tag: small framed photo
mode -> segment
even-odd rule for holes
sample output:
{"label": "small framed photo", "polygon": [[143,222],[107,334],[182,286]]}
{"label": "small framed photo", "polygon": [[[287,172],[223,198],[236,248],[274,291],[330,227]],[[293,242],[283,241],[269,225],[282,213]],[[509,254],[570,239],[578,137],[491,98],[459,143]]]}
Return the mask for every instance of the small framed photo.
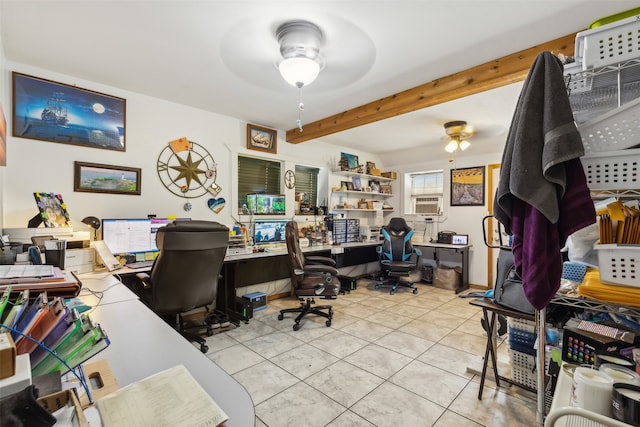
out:
{"label": "small framed photo", "polygon": [[361,183],[361,178],[358,176],[353,176],[352,178],[353,188],[354,190],[359,191],[360,191],[362,186]]}
{"label": "small framed photo", "polygon": [[350,184],[352,188],[353,183],[346,181],[341,181],[340,191],[346,191],[350,188],[349,187]]}
{"label": "small framed photo", "polygon": [[365,187],[364,188],[364,192],[366,192],[371,193],[372,191],[371,187],[367,186]]}
{"label": "small framed photo", "polygon": [[267,128],[252,124],[247,124],[247,148],[250,149],[276,154],[277,152],[277,130]]}
{"label": "small framed photo", "polygon": [[74,191],[79,192],[106,193],[137,195],[141,195],[141,169],[137,168],[99,164],[80,162],[76,161],[74,164]]}
{"label": "small framed photo", "polygon": [[44,79],[13,72],[13,136],[18,137],[89,147],[121,151],[126,151],[126,135],[125,128],[126,100],[121,98]]}
{"label": "small framed photo", "polygon": [[35,192],[34,196],[38,209],[40,213],[40,217],[37,221],[38,223],[42,222],[44,226],[48,228],[67,227],[71,227],[70,216],[65,203],[61,194],[41,192]]}
{"label": "small framed photo", "polygon": [[347,181],[345,181],[346,187],[348,191],[353,191],[354,189],[354,187],[353,182]]}
{"label": "small framed photo", "polygon": [[380,192],[380,182],[375,180],[370,180],[369,183],[369,187],[371,188],[371,192],[378,193]]}

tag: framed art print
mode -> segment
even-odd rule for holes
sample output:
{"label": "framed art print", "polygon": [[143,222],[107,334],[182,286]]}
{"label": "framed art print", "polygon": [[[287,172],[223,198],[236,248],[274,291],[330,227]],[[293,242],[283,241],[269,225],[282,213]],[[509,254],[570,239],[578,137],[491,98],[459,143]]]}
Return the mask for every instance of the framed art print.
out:
{"label": "framed art print", "polygon": [[18,137],[89,147],[121,151],[126,151],[126,140],[125,123],[126,103],[125,99],[40,78],[13,72],[13,136]]}
{"label": "framed art print", "polygon": [[247,124],[247,148],[249,149],[261,151],[276,154],[277,152],[277,131],[275,130],[251,124]]}
{"label": "framed art print", "polygon": [[75,161],[74,164],[74,191],[79,192],[107,193],[120,194],[141,195],[141,168],[136,168],[89,163]]}
{"label": "framed art print", "polygon": [[485,166],[454,169],[451,170],[451,198],[450,202],[451,206],[480,206],[484,205],[485,193]]}

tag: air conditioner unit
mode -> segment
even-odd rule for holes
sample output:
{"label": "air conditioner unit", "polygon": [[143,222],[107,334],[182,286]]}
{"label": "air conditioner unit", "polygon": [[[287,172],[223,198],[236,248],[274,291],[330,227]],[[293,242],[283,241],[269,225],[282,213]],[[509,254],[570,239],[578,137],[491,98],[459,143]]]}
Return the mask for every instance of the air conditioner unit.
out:
{"label": "air conditioner unit", "polygon": [[438,215],[440,212],[440,197],[417,197],[415,200],[415,213],[417,214]]}

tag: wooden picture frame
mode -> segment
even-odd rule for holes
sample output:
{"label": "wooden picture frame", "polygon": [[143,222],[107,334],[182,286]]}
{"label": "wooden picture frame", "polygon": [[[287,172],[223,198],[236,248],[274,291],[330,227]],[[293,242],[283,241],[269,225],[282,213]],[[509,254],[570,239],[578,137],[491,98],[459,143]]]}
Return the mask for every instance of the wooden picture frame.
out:
{"label": "wooden picture frame", "polygon": [[483,206],[485,203],[485,166],[477,166],[479,167],[460,168],[451,170],[451,191],[450,206]]}
{"label": "wooden picture frame", "polygon": [[81,162],[76,161],[74,164],[74,191],[79,192],[106,193],[132,195],[141,195],[141,169],[137,168]]}
{"label": "wooden picture frame", "polygon": [[277,152],[277,130],[272,129],[252,124],[247,124],[247,149],[261,151],[276,154]]}
{"label": "wooden picture frame", "polygon": [[24,74],[13,72],[13,124],[12,128],[13,136],[23,138],[120,151],[126,151],[126,100],[121,98]]}

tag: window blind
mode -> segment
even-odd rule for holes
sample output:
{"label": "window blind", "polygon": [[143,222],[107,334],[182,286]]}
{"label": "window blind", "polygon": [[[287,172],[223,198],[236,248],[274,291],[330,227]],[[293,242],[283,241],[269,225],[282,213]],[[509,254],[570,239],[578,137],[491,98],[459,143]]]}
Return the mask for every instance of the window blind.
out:
{"label": "window blind", "polygon": [[281,176],[280,171],[281,167],[280,162],[243,156],[238,156],[238,208],[241,209],[246,200],[247,194],[259,193],[262,194],[281,194]]}

